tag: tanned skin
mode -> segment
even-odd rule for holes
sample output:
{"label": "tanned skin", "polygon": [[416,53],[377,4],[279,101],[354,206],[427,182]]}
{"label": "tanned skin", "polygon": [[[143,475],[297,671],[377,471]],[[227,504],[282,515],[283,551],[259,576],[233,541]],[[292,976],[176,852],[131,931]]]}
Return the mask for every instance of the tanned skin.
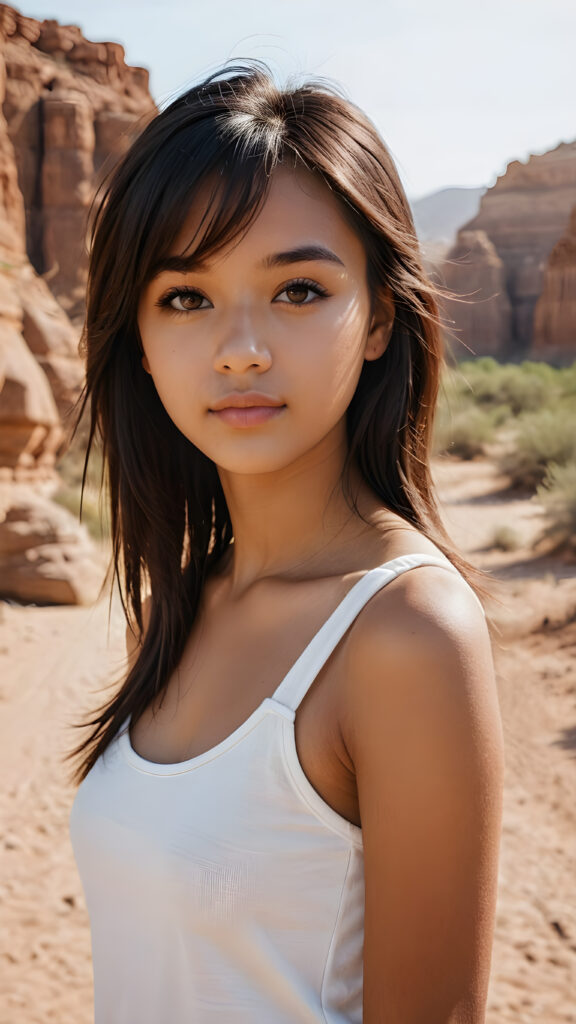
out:
{"label": "tanned skin", "polygon": [[[365,360],[378,359],[387,348],[395,309],[389,294],[371,311],[363,246],[344,217],[336,196],[309,171],[280,168],[273,173],[270,193],[260,214],[243,236],[204,266],[185,273],[165,271],[143,291],[138,312],[145,370],[151,374],[165,408],[180,430],[217,465],[233,526],[234,544],[206,583],[199,613],[180,663],[161,698],[131,726],[132,746],[147,760],[171,763],[199,755],[230,735],[276,687],[316,631],[364,572],[403,553],[440,553],[433,543],[385,508],[356,471],[351,479],[367,524],[350,511],[338,484],[346,452],[345,417]],[[310,688],[296,715],[296,744],[303,770],[322,798],[342,816],[362,828],[365,860],[364,1024],[483,1024],[493,940],[502,803],[503,741],[489,634],[478,603],[462,578],[439,567],[423,566],[401,575],[370,599]],[[219,419],[211,406],[232,391],[261,391],[283,404],[282,413],[256,426],[241,429]],[[173,254],[183,251],[198,226],[207,196],[200,196],[192,211],[185,211]],[[295,250],[326,249],[337,258],[293,259]],[[188,294],[157,305],[173,288],[188,288]],[[130,659],[137,653],[132,634],[127,633]]]}

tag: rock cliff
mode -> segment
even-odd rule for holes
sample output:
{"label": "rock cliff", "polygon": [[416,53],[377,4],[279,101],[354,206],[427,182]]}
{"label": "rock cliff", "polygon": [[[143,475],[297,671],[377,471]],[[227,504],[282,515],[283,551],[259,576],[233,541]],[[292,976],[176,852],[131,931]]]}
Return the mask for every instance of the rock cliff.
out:
{"label": "rock cliff", "polygon": [[[471,232],[484,232],[501,264],[501,305],[511,307],[507,337],[492,338],[494,314],[491,303],[482,303],[473,318],[473,332],[470,312],[457,304],[450,304],[450,311],[462,333],[462,339],[478,354],[497,353],[503,358],[535,354],[539,347],[534,334],[534,311],[543,288],[547,264],[553,248],[563,235],[576,199],[576,142],[561,144],[551,151],[540,155],[531,155],[526,164],[514,160],[481,199],[479,214],[462,228],[442,270],[445,284],[458,294],[472,290],[483,273],[492,288],[492,277],[488,265],[494,261],[491,253],[484,271],[480,271],[480,260],[471,258],[471,276],[450,265],[456,257],[461,258],[466,245],[464,238],[471,240]],[[564,336],[552,345],[563,354],[576,355],[576,346],[572,340],[569,354],[563,346],[568,339]],[[481,300],[486,290],[481,288]]]}
{"label": "rock cliff", "polygon": [[62,420],[78,396],[84,374],[78,354],[79,330],[83,317],[87,262],[85,239],[87,211],[101,174],[111,166],[156,109],[148,91],[148,71],[125,65],[123,48],[116,43],[93,43],[84,39],[79,28],[25,17],[12,7],[0,4],[0,593],[25,600],[68,602],[94,600],[101,580],[101,566],[84,530],[71,515],[48,500],[59,484],[54,464],[65,440]]}
{"label": "rock cliff", "polygon": [[148,91],[148,71],[125,64],[123,47],[116,43],[87,41],[76,25],[62,26],[53,20],[41,21],[21,16],[15,9],[0,4],[0,27],[3,36],[2,49],[6,71],[3,111],[16,162],[19,186],[24,204],[27,252],[35,271],[49,278],[51,290],[62,308],[76,320],[82,317],[87,264],[85,240],[86,214],[100,174],[104,174],[127,147],[133,134],[137,132],[156,109]]}
{"label": "rock cliff", "polygon": [[545,270],[543,289],[535,309],[533,350],[535,355],[547,359],[556,359],[565,352],[576,353],[576,206],[574,206],[566,232],[553,248]]}
{"label": "rock cliff", "polygon": [[461,230],[447,258],[449,262],[450,288],[461,298],[446,303],[448,313],[454,322],[452,329],[458,341],[451,345],[456,355],[461,357],[464,351],[461,343],[467,344],[469,339],[473,340],[474,348],[483,354],[496,356],[505,348],[511,329],[511,309],[506,289],[506,277],[504,264],[485,231]]}

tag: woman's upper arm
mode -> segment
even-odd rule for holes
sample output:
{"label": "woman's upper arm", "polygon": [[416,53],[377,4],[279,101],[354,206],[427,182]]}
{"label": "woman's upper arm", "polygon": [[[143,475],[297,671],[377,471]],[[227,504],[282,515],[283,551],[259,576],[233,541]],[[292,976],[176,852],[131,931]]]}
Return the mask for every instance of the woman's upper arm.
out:
{"label": "woman's upper arm", "polygon": [[418,570],[420,581],[406,580],[388,595],[379,591],[365,609],[350,647],[350,666],[345,739],[355,767],[363,835],[366,891],[364,949],[364,1024],[482,1024],[490,971],[497,888],[504,765],[502,731],[489,634],[479,606],[462,580],[439,580],[445,569]]}

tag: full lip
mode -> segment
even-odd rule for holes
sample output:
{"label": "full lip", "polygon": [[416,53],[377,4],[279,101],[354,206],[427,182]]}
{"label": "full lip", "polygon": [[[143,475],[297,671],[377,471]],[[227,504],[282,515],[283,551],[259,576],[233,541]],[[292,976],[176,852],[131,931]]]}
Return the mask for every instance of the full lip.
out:
{"label": "full lip", "polygon": [[267,395],[256,392],[233,392],[228,395],[218,400],[210,407],[210,411],[216,412],[228,408],[274,407],[279,407],[285,405],[279,400]]}

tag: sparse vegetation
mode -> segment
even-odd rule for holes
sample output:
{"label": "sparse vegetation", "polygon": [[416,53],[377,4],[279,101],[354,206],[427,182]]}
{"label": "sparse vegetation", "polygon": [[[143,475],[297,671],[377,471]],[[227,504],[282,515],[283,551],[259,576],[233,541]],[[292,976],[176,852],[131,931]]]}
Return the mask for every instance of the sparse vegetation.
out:
{"label": "sparse vegetation", "polygon": [[501,470],[508,475],[513,486],[535,489],[542,483],[550,466],[554,464],[564,466],[576,460],[576,410],[569,411],[563,407],[543,409],[533,414],[526,414],[517,420],[511,442],[504,450],[499,461]]}
{"label": "sparse vegetation", "polygon": [[517,531],[512,527],[507,524],[500,524],[495,528],[491,538],[488,543],[491,548],[495,548],[506,552],[515,550],[521,546],[521,539]]}
{"label": "sparse vegetation", "polygon": [[545,363],[524,362],[518,366],[511,364],[501,364],[492,358],[486,357],[476,361],[460,364],[463,388],[467,385],[475,402],[482,406],[494,408],[500,406],[508,407],[512,415],[518,415],[523,412],[535,411],[544,407],[549,402],[552,391],[557,390],[556,371]]}
{"label": "sparse vegetation", "polygon": [[[550,520],[550,532],[562,542],[569,542],[576,532],[576,364],[559,369],[542,362],[525,361],[519,364],[501,364],[491,357],[462,362],[445,370],[434,432],[433,449],[436,454],[451,454],[467,460],[490,452],[513,486],[537,492]],[[510,528],[502,526],[494,532],[493,545],[509,551],[517,543]]]}
{"label": "sparse vegetation", "polygon": [[564,465],[551,465],[542,484],[537,488],[537,498],[545,506],[549,523],[544,535],[552,538],[560,545],[567,545],[576,551],[576,461],[572,461]]}
{"label": "sparse vegetation", "polygon": [[568,407],[576,394],[576,363],[567,368],[557,369],[545,363],[526,361],[519,364],[501,364],[491,357],[485,357],[474,361],[463,361],[456,366],[447,368],[444,378],[441,404],[456,404],[458,408],[474,406],[499,412],[497,418],[501,421],[557,405]]}
{"label": "sparse vegetation", "polygon": [[473,405],[459,408],[452,413],[449,409],[444,408],[439,411],[435,427],[434,444],[436,452],[445,452],[464,459],[471,459],[478,455],[484,454],[486,444],[494,438],[498,419],[491,413],[479,407]]}

